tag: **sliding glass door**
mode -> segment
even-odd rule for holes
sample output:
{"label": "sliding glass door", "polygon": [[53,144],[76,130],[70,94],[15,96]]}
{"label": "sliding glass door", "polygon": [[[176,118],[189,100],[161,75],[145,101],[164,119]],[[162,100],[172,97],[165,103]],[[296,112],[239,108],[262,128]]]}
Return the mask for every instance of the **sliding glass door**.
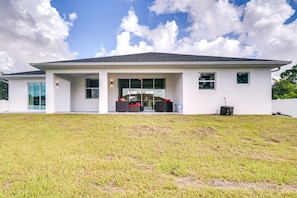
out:
{"label": "sliding glass door", "polygon": [[154,109],[154,105],[156,101],[159,101],[165,98],[165,79],[154,79],[150,78],[152,79],[120,79],[118,80],[119,90],[119,97],[124,98],[130,102],[140,102],[141,104],[144,108],[144,110],[152,110]]}
{"label": "sliding glass door", "polygon": [[29,102],[28,107],[31,110],[44,110],[45,108],[46,99],[45,96],[46,92],[45,91],[45,83],[42,82],[42,83],[37,82],[31,83],[32,82],[28,83],[28,104]]}

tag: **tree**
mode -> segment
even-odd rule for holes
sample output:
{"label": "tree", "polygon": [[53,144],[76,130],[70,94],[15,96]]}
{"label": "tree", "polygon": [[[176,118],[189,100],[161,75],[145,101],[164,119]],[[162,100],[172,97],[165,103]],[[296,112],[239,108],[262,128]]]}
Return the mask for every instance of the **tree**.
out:
{"label": "tree", "polygon": [[296,65],[291,68],[293,69],[289,69],[281,73],[280,77],[282,78],[280,79],[286,80],[292,83],[296,84],[297,82],[297,65]]}
{"label": "tree", "polygon": [[8,82],[4,80],[0,79],[0,100],[8,100]]}
{"label": "tree", "polygon": [[280,99],[297,98],[297,65],[296,65],[291,68],[293,69],[289,69],[281,73],[280,77],[282,77],[278,80],[274,80],[274,82],[272,86],[272,99]]}
{"label": "tree", "polygon": [[296,84],[289,82],[291,81],[281,79],[279,80],[273,80],[275,81],[272,87],[272,99],[284,99],[293,98],[297,98],[297,93]]}

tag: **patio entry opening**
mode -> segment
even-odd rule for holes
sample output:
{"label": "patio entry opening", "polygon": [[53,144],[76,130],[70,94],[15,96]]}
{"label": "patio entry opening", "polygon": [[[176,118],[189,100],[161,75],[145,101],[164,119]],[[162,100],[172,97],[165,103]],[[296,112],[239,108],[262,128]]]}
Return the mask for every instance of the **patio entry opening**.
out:
{"label": "patio entry opening", "polygon": [[140,102],[146,112],[147,111],[154,110],[154,106],[156,101],[162,101],[166,96],[165,82],[166,82],[164,78],[133,78],[129,79],[118,79],[119,98],[124,98],[130,102]]}

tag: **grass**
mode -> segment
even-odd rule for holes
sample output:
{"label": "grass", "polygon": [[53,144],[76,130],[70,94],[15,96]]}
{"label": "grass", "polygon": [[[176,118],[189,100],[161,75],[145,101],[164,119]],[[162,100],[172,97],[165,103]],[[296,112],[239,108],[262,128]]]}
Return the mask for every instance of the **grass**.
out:
{"label": "grass", "polygon": [[292,118],[268,116],[234,116],[226,117],[222,116],[148,115],[133,115],[129,114],[113,115],[72,115],[0,114],[0,197],[176,197],[297,197],[297,120]]}

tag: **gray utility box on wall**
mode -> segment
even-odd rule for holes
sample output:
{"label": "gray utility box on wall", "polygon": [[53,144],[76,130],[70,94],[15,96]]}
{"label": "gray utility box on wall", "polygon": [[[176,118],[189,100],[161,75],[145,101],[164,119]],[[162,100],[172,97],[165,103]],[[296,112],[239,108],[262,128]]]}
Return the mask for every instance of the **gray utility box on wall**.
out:
{"label": "gray utility box on wall", "polygon": [[230,106],[221,106],[220,115],[233,115],[233,111],[234,107]]}

